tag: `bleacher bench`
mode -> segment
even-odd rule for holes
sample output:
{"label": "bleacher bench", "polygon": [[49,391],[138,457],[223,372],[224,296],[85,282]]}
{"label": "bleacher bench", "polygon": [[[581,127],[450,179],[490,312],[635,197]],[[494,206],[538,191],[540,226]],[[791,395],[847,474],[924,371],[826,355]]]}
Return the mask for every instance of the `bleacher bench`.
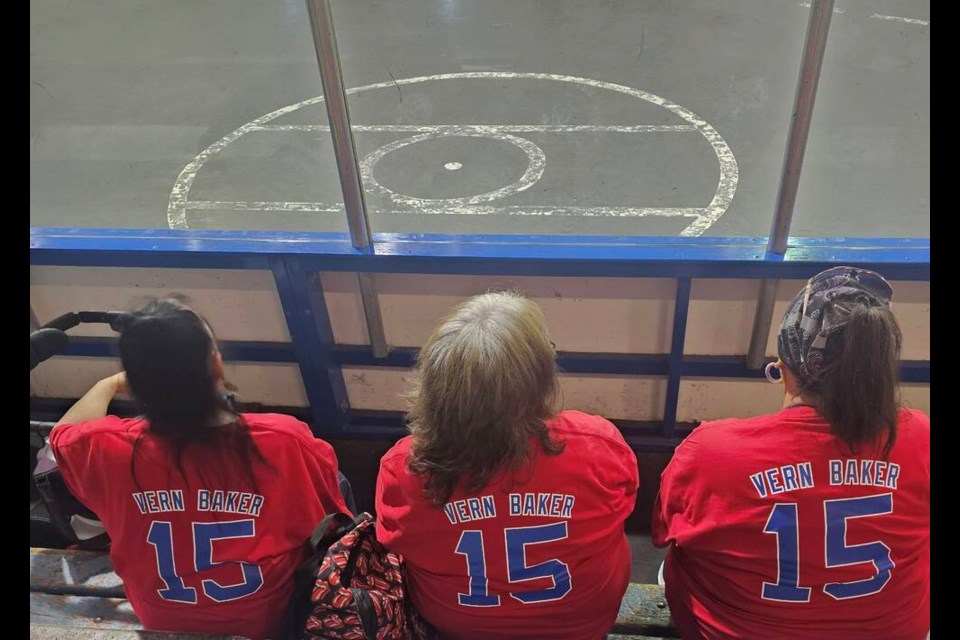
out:
{"label": "bleacher bench", "polygon": [[[122,582],[114,572],[107,554],[95,552],[31,548],[30,611],[31,640],[200,640],[212,640],[211,636],[144,631],[124,595]],[[616,623],[609,636],[609,640],[640,640],[652,638],[676,638],[676,632],[671,623],[662,587],[657,585],[631,583],[624,596]],[[222,640],[239,640],[222,637],[218,637]]]}

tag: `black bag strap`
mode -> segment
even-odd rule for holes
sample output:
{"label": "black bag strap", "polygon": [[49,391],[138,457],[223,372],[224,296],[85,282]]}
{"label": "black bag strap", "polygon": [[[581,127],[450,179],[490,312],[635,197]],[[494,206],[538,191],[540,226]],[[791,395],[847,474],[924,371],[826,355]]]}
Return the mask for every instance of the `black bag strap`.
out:
{"label": "black bag strap", "polygon": [[324,553],[328,547],[348,533],[356,526],[355,519],[344,513],[340,512],[336,512],[328,515],[323,519],[310,536],[310,547],[313,552],[317,552]]}
{"label": "black bag strap", "polygon": [[303,640],[306,622],[312,609],[311,596],[315,583],[317,571],[329,546],[335,542],[352,529],[353,518],[343,513],[331,513],[324,517],[311,535],[309,541],[309,555],[294,572],[294,588],[286,614],[284,640]]}

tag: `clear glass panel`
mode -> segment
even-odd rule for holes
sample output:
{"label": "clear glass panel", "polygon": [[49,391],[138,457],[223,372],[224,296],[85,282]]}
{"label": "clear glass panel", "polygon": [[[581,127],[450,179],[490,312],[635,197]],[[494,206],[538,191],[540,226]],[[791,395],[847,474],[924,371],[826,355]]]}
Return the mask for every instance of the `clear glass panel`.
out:
{"label": "clear glass panel", "polygon": [[930,0],[904,0],[864,3],[849,0],[837,3],[833,16],[791,231],[793,236],[929,237],[930,229]]}
{"label": "clear glass panel", "polygon": [[[334,157],[323,109],[270,117],[284,107],[317,100],[322,91],[304,0],[166,0],[162,2],[38,0],[31,2],[31,222],[32,226],[335,230],[346,230]],[[314,125],[310,131],[285,131],[281,125],[294,121]]]}
{"label": "clear glass panel", "polygon": [[766,235],[769,231],[808,12],[799,2],[759,0],[716,1],[556,0],[333,0],[333,12],[372,227],[381,232],[489,233],[607,235]]}

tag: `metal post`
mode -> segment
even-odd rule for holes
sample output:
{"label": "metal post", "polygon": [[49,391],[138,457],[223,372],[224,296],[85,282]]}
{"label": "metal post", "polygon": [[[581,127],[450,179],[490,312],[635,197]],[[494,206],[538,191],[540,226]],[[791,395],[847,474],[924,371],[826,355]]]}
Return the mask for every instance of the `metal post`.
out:
{"label": "metal post", "polygon": [[388,354],[389,350],[387,346],[384,327],[377,293],[376,274],[367,272],[357,273],[360,290],[362,304],[373,355],[377,358],[385,358]]}
{"label": "metal post", "polygon": [[760,369],[763,365],[766,358],[766,347],[772,323],[773,310],[775,303],[775,297],[778,281],[765,279],[760,282],[759,292],[747,360],[747,367],[753,369]]}
{"label": "metal post", "polygon": [[800,177],[805,151],[833,8],[835,0],[813,0],[807,30],[805,43],[781,177],[781,181],[776,203],[776,209],[768,245],[768,251],[781,255],[785,253]]}
{"label": "metal post", "polygon": [[350,121],[343,83],[340,63],[329,0],[306,0],[309,13],[324,97],[337,164],[346,214],[353,247],[359,249],[367,248],[371,241],[371,236]]}
{"label": "metal post", "polygon": [[[766,252],[781,256],[786,252],[793,212],[799,185],[802,166],[833,8],[835,0],[813,0],[810,12],[798,81],[773,221]],[[750,347],[747,357],[747,367],[759,369],[765,358],[765,348],[772,320],[776,282],[765,280],[761,282]]]}
{"label": "metal post", "polygon": [[[332,15],[329,0],[306,0],[318,62],[324,97],[337,164],[346,216],[353,246],[358,249],[364,249],[370,246],[372,237],[359,170],[355,146],[350,121]],[[385,357],[388,352],[379,304],[375,273],[358,274],[361,298],[373,354],[379,358]]]}

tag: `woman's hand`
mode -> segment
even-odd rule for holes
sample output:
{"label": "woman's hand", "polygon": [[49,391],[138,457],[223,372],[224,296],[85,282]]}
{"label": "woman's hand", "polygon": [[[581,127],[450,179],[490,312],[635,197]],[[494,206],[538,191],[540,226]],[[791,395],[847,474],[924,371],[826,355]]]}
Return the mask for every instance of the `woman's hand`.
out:
{"label": "woman's hand", "polygon": [[119,394],[128,395],[128,391],[126,375],[124,371],[118,373],[101,380],[101,382],[113,390],[114,395]]}

